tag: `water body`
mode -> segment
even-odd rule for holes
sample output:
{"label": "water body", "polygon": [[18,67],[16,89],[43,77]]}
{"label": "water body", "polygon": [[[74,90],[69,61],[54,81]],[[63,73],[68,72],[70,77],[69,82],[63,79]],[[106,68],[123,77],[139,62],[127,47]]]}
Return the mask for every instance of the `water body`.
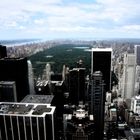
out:
{"label": "water body", "polygon": [[18,40],[0,40],[0,44],[8,47],[17,46],[28,44],[37,43],[41,42],[41,39],[20,39],[22,40],[16,39]]}
{"label": "water body", "polygon": [[80,49],[85,49],[83,50],[88,49],[90,48],[88,47],[75,47],[73,48]]}

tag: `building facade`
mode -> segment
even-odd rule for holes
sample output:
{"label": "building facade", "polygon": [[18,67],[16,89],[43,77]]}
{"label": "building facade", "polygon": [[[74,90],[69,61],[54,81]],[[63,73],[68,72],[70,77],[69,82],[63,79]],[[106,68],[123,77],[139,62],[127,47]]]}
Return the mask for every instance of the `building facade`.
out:
{"label": "building facade", "polygon": [[5,102],[1,102],[0,105],[0,139],[3,140],[55,140],[54,118],[55,109],[56,108],[47,104],[43,104],[23,103],[17,103]]}
{"label": "building facade", "polygon": [[95,139],[102,140],[103,140],[104,130],[104,122],[105,106],[105,95],[103,82],[102,78],[103,76],[101,72],[99,71],[97,71],[93,73],[92,77],[91,92],[91,103],[90,107],[91,113],[92,114],[94,115],[95,127]]}
{"label": "building facade", "polygon": [[1,101],[6,102],[17,102],[17,98],[16,85],[14,81],[0,81],[0,101],[3,102]]}
{"label": "building facade", "polygon": [[6,46],[4,46],[0,45],[0,58],[2,58],[7,57],[7,53]]}
{"label": "building facade", "polygon": [[79,101],[81,101],[85,102],[85,68],[72,68],[74,69],[70,70],[69,77],[69,87],[70,99],[72,103],[73,104],[74,104],[78,105],[79,103]]}
{"label": "building facade", "polygon": [[134,54],[130,54],[126,53],[125,55],[124,53],[124,63],[123,74],[122,81],[123,79],[122,86],[122,97],[125,99],[131,99],[135,94],[134,90],[135,88],[135,83],[136,67],[136,55]]}
{"label": "building facade", "polygon": [[29,86],[28,73],[28,69],[27,58],[4,58],[0,59],[0,81],[11,81],[15,82],[16,88],[17,97],[17,101],[21,101],[26,95],[30,93],[29,90]]}
{"label": "building facade", "polygon": [[91,65],[91,71],[92,75],[95,71],[101,71],[103,75],[103,79],[105,84],[105,90],[106,92],[110,90],[111,90],[111,72],[112,66],[111,68],[112,64],[112,49],[110,48],[92,48],[92,52]]}

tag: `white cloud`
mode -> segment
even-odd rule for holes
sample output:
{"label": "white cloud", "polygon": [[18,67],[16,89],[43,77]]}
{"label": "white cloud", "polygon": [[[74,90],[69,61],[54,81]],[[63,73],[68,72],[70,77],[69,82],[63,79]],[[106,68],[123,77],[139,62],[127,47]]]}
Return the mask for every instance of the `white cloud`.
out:
{"label": "white cloud", "polygon": [[[5,0],[0,2],[0,14],[1,12],[0,20],[1,28],[5,28],[6,30],[11,29],[18,29],[27,32],[25,33],[30,33],[41,34],[41,32],[45,34],[48,33],[53,32],[75,33],[73,32],[80,33],[86,33],[88,36],[88,33],[92,34],[101,33],[105,34],[105,32],[112,33],[118,32],[122,33],[135,32],[139,32],[140,27],[140,1],[138,0],[97,0],[91,4],[85,3],[79,3],[72,0],[65,4],[63,0],[14,0],[8,1],[10,0]],[[136,21],[132,21],[133,17]],[[133,24],[130,22],[134,22]]]}
{"label": "white cloud", "polygon": [[34,23],[37,25],[41,25],[45,24],[46,21],[43,19],[38,19],[34,20]]}

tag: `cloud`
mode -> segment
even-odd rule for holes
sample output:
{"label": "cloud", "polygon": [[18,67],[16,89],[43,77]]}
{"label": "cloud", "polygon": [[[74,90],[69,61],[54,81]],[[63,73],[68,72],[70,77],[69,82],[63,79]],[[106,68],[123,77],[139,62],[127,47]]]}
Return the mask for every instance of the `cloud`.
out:
{"label": "cloud", "polygon": [[116,36],[123,34],[124,36],[128,34],[128,32],[133,34],[133,32],[140,36],[139,30],[140,22],[140,1],[138,0],[96,0],[92,2],[88,3],[84,2],[84,3],[80,2],[76,2],[73,0],[69,1],[63,0],[16,0],[8,1],[10,0],[5,0],[0,3],[0,14],[1,12],[0,21],[1,26],[0,29],[12,30],[17,32],[19,29],[19,34],[24,32],[30,34],[42,35],[49,34],[55,35],[55,32],[71,34],[73,35],[74,33],[78,36],[81,34],[86,36],[90,34],[91,35],[96,36],[97,32],[99,34],[111,36],[112,33],[116,34]]}

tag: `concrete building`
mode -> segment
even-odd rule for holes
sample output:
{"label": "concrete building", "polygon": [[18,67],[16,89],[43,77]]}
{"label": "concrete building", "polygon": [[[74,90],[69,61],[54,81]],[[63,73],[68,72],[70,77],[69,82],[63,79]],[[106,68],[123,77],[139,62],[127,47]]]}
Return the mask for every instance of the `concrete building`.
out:
{"label": "concrete building", "polygon": [[54,120],[55,107],[51,106],[47,104],[43,104],[23,103],[19,103],[5,102],[1,102],[0,105],[0,139],[3,140],[55,140],[55,132],[54,125],[55,127]]}
{"label": "concrete building", "polygon": [[122,97],[125,99],[131,99],[135,94],[134,90],[135,88],[135,82],[136,66],[136,56],[135,54],[131,54],[125,53],[124,56],[124,67],[122,81],[123,79],[122,88]]}
{"label": "concrete building", "polygon": [[46,65],[46,80],[49,81],[51,80],[51,66],[48,62]]}
{"label": "concrete building", "polygon": [[131,110],[135,113],[139,114],[140,116],[140,95],[136,96],[134,96],[131,100]]}
{"label": "concrete building", "polygon": [[28,65],[28,73],[29,87],[29,91],[31,95],[35,94],[35,89],[34,80],[34,76],[33,71],[32,64],[30,60],[27,61]]}
{"label": "concrete building", "polygon": [[140,45],[136,45],[134,46],[134,50],[136,57],[136,64],[140,66]]}

